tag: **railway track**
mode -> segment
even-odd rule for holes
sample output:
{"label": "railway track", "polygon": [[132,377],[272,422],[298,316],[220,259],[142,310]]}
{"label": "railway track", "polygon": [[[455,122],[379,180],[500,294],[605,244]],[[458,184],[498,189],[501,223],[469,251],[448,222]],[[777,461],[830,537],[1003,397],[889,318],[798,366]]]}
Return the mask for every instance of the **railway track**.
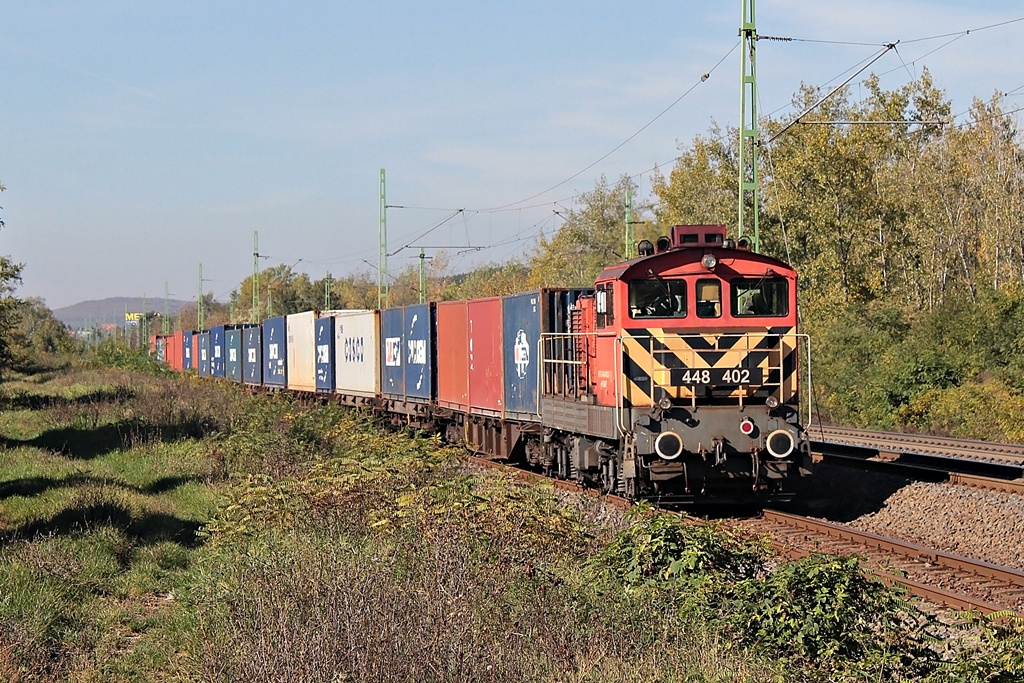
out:
{"label": "railway track", "polygon": [[840,465],[899,472],[911,478],[928,481],[947,481],[955,484],[1019,495],[1024,495],[1024,445],[857,429],[812,425],[808,430],[816,457]]}
{"label": "railway track", "polygon": [[811,553],[852,554],[865,556],[865,569],[888,583],[903,585],[913,594],[934,603],[956,609],[977,609],[985,614],[1010,609],[1024,614],[1024,572],[851,528],[843,525],[766,509],[762,517],[743,521],[743,528],[759,533],[769,533],[778,552],[796,559]]}
{"label": "railway track", "polygon": [[[865,556],[865,569],[888,583],[904,586],[913,594],[932,603],[955,609],[976,609],[986,614],[1007,610],[1024,613],[1024,572],[851,528],[843,525],[768,509],[759,517],[737,521],[738,526],[749,534],[768,535],[779,554],[794,559],[815,553]],[[518,478],[528,483],[551,482],[556,488],[602,499],[618,508],[628,508],[632,503],[618,496],[604,496],[599,492],[571,482],[547,478],[541,475],[482,458],[470,457],[471,464],[513,473]]]}

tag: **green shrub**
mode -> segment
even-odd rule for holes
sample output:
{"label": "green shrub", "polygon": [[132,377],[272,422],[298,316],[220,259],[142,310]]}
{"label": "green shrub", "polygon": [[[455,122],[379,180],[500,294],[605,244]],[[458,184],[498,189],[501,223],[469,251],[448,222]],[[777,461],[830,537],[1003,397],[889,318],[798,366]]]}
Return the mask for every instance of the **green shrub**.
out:
{"label": "green shrub", "polygon": [[627,586],[654,585],[689,582],[693,577],[711,573],[719,575],[726,581],[733,581],[753,576],[762,570],[763,550],[729,531],[724,526],[692,522],[681,516],[670,514],[650,514],[649,509],[639,507],[632,513],[633,522],[597,555],[591,565],[592,569],[610,574]]}

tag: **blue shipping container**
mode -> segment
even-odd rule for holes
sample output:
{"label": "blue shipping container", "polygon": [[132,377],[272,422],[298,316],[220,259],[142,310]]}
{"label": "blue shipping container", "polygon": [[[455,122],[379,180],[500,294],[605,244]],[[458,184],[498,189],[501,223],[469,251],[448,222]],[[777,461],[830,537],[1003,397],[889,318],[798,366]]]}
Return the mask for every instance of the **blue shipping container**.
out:
{"label": "blue shipping container", "polygon": [[539,342],[542,329],[541,316],[542,304],[540,291],[502,297],[503,350],[504,404],[507,414],[514,417],[525,418],[539,414],[539,374]]}
{"label": "blue shipping container", "polygon": [[215,326],[210,328],[210,346],[211,350],[210,371],[211,376],[218,377],[225,377],[226,373],[226,368],[225,364],[226,358],[225,337],[226,325]]}
{"label": "blue shipping container", "polygon": [[334,391],[335,387],[334,352],[334,318],[329,316],[316,319],[314,332],[316,348],[315,363],[316,387],[317,392],[330,393]]}
{"label": "blue shipping container", "polygon": [[225,329],[225,373],[227,378],[232,381],[241,383],[242,379],[242,348],[241,341],[242,331],[240,327]]}
{"label": "blue shipping container", "polygon": [[192,349],[193,333],[190,331],[185,331],[182,333],[183,347],[182,352],[183,370],[190,370],[193,368]]}
{"label": "blue shipping container", "polygon": [[214,326],[210,330],[210,350],[211,356],[210,375],[216,377],[225,377],[226,372],[225,363],[225,325]]}
{"label": "blue shipping container", "polygon": [[411,305],[405,308],[406,352],[406,395],[430,401],[433,396],[433,368],[435,367],[433,350],[435,333],[435,326],[432,316],[434,309],[430,304]]}
{"label": "blue shipping container", "polygon": [[282,316],[265,320],[262,324],[263,330],[262,346],[263,372],[263,383],[268,386],[286,387],[287,375],[287,337],[286,318]]}
{"label": "blue shipping container", "polygon": [[383,362],[381,366],[381,392],[391,397],[404,397],[404,366],[402,359],[404,316],[404,310],[400,308],[382,310],[381,315],[381,358]]}
{"label": "blue shipping container", "polygon": [[242,364],[244,383],[250,385],[258,386],[262,384],[263,376],[261,330],[260,325],[254,325],[243,330],[243,349]]}
{"label": "blue shipping container", "polygon": [[541,334],[550,333],[566,333],[571,331],[571,314],[580,296],[593,291],[589,289],[544,289],[539,291],[503,297],[502,303],[503,329],[504,403],[507,415],[524,419],[535,419],[539,415],[540,349]]}
{"label": "blue shipping container", "polygon": [[429,401],[433,396],[434,355],[433,350],[435,325],[433,319],[434,307],[428,303],[382,311],[381,320],[382,357],[381,392],[394,398],[411,399],[415,401]]}
{"label": "blue shipping container", "polygon": [[211,360],[210,345],[210,334],[208,331],[198,333],[199,338],[198,345],[199,358],[198,359],[198,373],[200,377],[206,377],[210,375]]}

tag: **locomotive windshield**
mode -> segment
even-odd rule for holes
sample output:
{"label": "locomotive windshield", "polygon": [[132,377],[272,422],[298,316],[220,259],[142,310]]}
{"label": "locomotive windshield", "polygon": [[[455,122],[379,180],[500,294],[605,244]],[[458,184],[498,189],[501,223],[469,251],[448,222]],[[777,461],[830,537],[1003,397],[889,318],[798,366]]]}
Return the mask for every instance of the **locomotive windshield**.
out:
{"label": "locomotive windshield", "polygon": [[788,314],[788,282],[783,278],[759,278],[755,279],[735,279],[730,282],[733,314],[738,317],[755,316],[784,316]]}
{"label": "locomotive windshield", "polygon": [[660,278],[646,280],[634,280],[628,284],[630,314],[632,318],[685,318],[687,314],[686,305],[686,282],[682,280],[671,280]]}

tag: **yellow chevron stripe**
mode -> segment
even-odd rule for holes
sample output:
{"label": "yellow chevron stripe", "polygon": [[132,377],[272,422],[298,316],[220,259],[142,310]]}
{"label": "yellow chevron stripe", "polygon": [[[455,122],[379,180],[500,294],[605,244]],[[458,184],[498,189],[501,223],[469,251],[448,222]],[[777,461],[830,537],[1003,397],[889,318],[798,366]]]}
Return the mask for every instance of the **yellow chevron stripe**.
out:
{"label": "yellow chevron stripe", "polygon": [[[638,367],[651,378],[651,392],[656,388],[677,399],[690,399],[693,395],[689,388],[672,386],[670,380],[671,370],[663,360],[672,355],[684,366],[696,369],[719,367],[738,367],[750,353],[763,353],[767,355],[758,365],[766,379],[772,368],[779,369],[779,384],[772,384],[767,386],[778,386],[784,395],[793,397],[797,388],[797,364],[793,363],[792,369],[783,376],[782,369],[785,358],[795,351],[795,339],[791,342],[787,338],[793,330],[777,333],[744,333],[742,342],[727,349],[717,349],[718,334],[699,335],[712,348],[706,349],[694,349],[682,335],[659,328],[651,328],[638,335],[624,334],[622,340],[623,353]],[[625,399],[634,406],[654,405],[653,397],[643,390],[625,374],[625,362],[623,384],[625,388]],[[779,338],[778,344],[773,348],[760,349],[754,348],[768,337]],[[665,348],[653,352],[645,349],[641,341],[647,341],[646,336]],[[703,351],[722,355],[716,362],[710,363],[699,355]],[[739,399],[751,393],[744,387],[737,387],[729,396]],[[689,339],[696,339],[697,335],[689,335]]]}

